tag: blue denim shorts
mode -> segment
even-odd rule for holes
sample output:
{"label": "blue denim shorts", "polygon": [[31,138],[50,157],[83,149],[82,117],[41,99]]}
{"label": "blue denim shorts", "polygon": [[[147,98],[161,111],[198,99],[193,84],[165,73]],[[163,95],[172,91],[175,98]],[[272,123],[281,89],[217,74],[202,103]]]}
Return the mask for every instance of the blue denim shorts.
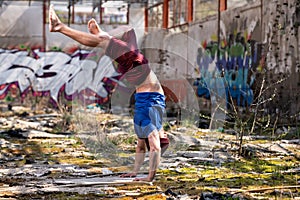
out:
{"label": "blue denim shorts", "polygon": [[163,121],[163,117],[165,113],[165,96],[157,92],[144,92],[140,93],[136,93],[135,96],[135,100],[134,123],[134,128],[138,138],[143,139],[148,138],[149,134],[155,130],[159,131],[162,127]]}

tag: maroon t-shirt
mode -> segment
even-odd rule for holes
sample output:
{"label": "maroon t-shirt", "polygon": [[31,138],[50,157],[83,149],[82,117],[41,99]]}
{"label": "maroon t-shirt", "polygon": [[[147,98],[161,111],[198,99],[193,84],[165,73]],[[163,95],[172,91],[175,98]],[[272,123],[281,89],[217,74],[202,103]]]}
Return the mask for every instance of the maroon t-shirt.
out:
{"label": "maroon t-shirt", "polygon": [[116,71],[121,73],[121,78],[125,78],[126,81],[130,84],[137,86],[142,83],[150,72],[150,68],[148,64],[148,60],[140,53],[137,47],[135,31],[132,29],[123,34],[120,39],[113,37],[110,41],[105,54],[111,58],[116,61],[117,65]]}

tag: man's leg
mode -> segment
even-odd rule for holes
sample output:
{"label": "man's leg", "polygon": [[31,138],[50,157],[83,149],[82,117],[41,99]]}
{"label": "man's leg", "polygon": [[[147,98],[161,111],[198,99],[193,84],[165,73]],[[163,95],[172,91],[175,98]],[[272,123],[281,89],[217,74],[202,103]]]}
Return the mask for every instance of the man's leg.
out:
{"label": "man's leg", "polygon": [[[49,11],[49,31],[52,32],[59,32],[86,46],[93,47],[99,47],[104,49],[105,50],[108,45],[111,38],[107,33],[103,31],[99,27],[95,27],[98,29],[98,34],[96,35],[76,30],[69,27],[62,23],[56,14],[54,10],[53,5],[51,5]],[[92,28],[93,31],[96,28]]]}

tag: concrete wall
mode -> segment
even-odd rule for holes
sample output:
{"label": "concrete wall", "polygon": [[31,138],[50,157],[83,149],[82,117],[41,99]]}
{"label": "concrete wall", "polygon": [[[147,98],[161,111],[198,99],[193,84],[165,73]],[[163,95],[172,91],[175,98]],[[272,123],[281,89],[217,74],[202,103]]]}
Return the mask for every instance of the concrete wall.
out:
{"label": "concrete wall", "polygon": [[267,68],[269,70],[267,84],[273,84],[282,80],[282,83],[278,84],[276,95],[275,104],[279,110],[279,112],[288,112],[288,115],[293,115],[299,113],[300,107],[299,99],[300,89],[300,45],[300,8],[299,1],[296,0],[292,1],[284,1],[280,1],[264,2],[263,6],[264,8],[264,17],[263,21],[264,35],[263,41],[266,46],[265,50],[266,54]]}
{"label": "concrete wall", "polygon": [[[218,22],[217,16],[213,16],[183,27],[169,30],[162,40],[156,40],[151,37],[155,32],[145,36],[145,43],[152,43],[153,46],[162,47],[165,54],[162,63],[165,67],[160,67],[167,71],[169,67],[180,74],[187,78],[198,79],[197,88],[198,95],[204,99],[208,99],[212,102],[211,94],[215,93],[216,95],[213,99],[224,96],[224,91],[221,87],[225,87],[226,98],[228,99],[230,94],[236,104],[243,108],[246,108],[257,102],[257,97],[262,84],[264,89],[263,95],[260,100],[271,98],[273,101],[267,101],[264,105],[265,113],[280,113],[286,117],[299,113],[300,109],[299,105],[300,87],[299,33],[300,9],[297,0],[288,1],[282,0],[275,1],[267,0],[265,1],[260,1],[238,8],[226,11],[221,13],[220,31],[220,43],[221,47],[220,56],[220,62],[217,62]],[[159,56],[153,50],[145,53],[152,61],[159,60]],[[261,81],[265,78],[265,82]]]}
{"label": "concrete wall", "polygon": [[[300,46],[299,15],[300,11],[298,0],[289,1],[283,0],[274,1],[266,0],[231,10],[222,12],[220,24],[220,44],[221,48],[219,63],[217,58],[218,26],[217,15],[187,25],[168,30],[150,28],[148,33],[144,36],[144,9],[138,5],[130,6],[130,25],[136,29],[140,45],[152,67],[160,79],[177,97],[185,108],[195,111],[209,109],[220,118],[224,118],[221,112],[217,112],[220,106],[226,107],[229,97],[233,99],[235,104],[243,108],[248,108],[258,101],[256,99],[263,82],[263,100],[272,99],[264,104],[265,113],[279,113],[288,116],[299,113],[300,107],[299,102],[300,72],[299,50]],[[23,92],[31,84],[26,82],[28,74],[26,70],[33,68],[30,73],[33,79],[40,78],[45,86],[46,77],[37,77],[31,72],[40,73],[39,66],[44,66],[42,70],[46,74],[53,69],[45,66],[44,54],[38,51],[34,53],[26,51],[26,47],[43,46],[43,30],[41,2],[36,1],[30,6],[26,4],[17,7],[12,5],[4,6],[0,9],[1,26],[0,31],[1,38],[0,45],[0,54],[7,53],[16,61],[10,61],[11,67],[7,64],[0,69],[2,74],[0,89],[0,95],[4,96],[7,92],[7,84],[24,80],[26,87],[21,88]],[[47,24],[45,30],[47,49],[60,48],[67,52],[71,49],[85,48],[59,33],[49,33]],[[64,67],[70,62],[74,63],[78,60],[77,69],[81,68],[86,61],[79,61],[86,52],[81,52],[77,55],[72,57],[57,52],[52,58],[65,58],[66,63],[62,63],[56,59],[51,63],[59,62],[62,69],[55,68],[55,73],[65,73]],[[23,73],[24,77],[18,76],[12,76],[13,80],[7,80],[8,74],[15,74],[18,70]],[[70,25],[78,30],[87,31],[86,26]],[[201,99],[199,108],[195,100],[196,96],[191,89],[196,88],[197,100]],[[106,88],[98,95],[106,100]],[[50,87],[53,91],[53,98],[57,98],[57,88]],[[103,30],[112,30],[114,26],[103,26]],[[2,55],[1,62],[5,64],[7,55]],[[5,50],[18,47],[18,52]],[[109,77],[114,76],[109,66]],[[103,81],[94,77],[97,83]],[[76,85],[78,90],[83,87]],[[19,48],[22,43],[24,48]],[[267,77],[262,83],[263,77]],[[24,66],[21,71],[20,66]]]}
{"label": "concrete wall", "polygon": [[17,46],[22,44],[39,45],[43,44],[43,28],[42,23],[43,25],[42,11],[43,11],[41,2],[37,2],[30,6],[29,7],[28,2],[19,2],[17,5],[11,4],[6,5],[5,3],[0,9],[0,17],[1,21],[0,32],[1,41],[0,44],[0,48],[4,48]]}

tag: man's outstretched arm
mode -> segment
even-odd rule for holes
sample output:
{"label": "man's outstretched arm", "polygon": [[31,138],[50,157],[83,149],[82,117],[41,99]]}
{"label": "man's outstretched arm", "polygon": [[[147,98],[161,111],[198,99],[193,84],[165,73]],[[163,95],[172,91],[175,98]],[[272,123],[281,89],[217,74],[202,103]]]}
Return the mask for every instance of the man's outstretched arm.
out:
{"label": "man's outstretched arm", "polygon": [[160,163],[161,153],[160,143],[159,134],[155,129],[148,137],[150,149],[149,154],[149,173],[147,177],[145,178],[135,178],[136,181],[146,181],[150,182],[154,180],[159,163]]}
{"label": "man's outstretched arm", "polygon": [[142,139],[138,139],[138,141],[136,149],[135,160],[133,172],[120,175],[122,176],[120,177],[136,177],[144,161],[145,157],[146,150],[145,145],[145,141]]}

